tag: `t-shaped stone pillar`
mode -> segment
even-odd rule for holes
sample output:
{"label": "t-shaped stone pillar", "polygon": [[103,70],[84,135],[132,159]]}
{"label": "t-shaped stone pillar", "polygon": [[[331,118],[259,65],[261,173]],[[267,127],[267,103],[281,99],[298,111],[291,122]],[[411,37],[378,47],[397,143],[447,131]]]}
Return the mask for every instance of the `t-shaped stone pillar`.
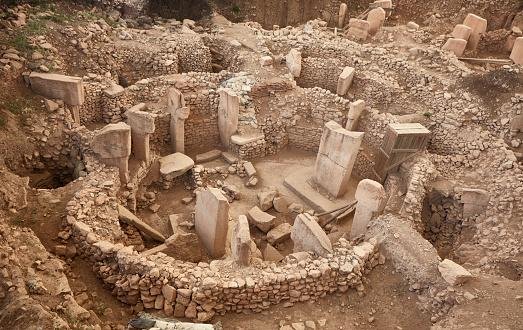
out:
{"label": "t-shaped stone pillar", "polygon": [[250,262],[250,252],[251,240],[248,220],[245,215],[241,215],[238,217],[238,221],[232,233],[231,244],[231,248],[232,256],[235,262],[242,266],[248,266]]}
{"label": "t-shaped stone pillar", "polygon": [[486,32],[487,28],[487,20],[483,18],[473,14],[469,13],[464,20],[463,24],[471,28],[471,33],[468,39],[467,49],[474,50],[476,49],[478,45],[481,38],[481,34]]}
{"label": "t-shaped stone pillar", "polygon": [[382,8],[380,6],[369,11],[367,18],[367,20],[369,23],[369,34],[373,35],[376,34],[383,24],[386,18],[386,11]]}
{"label": "t-shaped stone pillar", "polygon": [[220,98],[218,112],[218,125],[221,141],[223,145],[228,148],[230,143],[230,139],[233,134],[235,134],[238,128],[239,106],[240,102],[239,98],[232,90],[226,89],[220,89],[219,92]]}
{"label": "t-shaped stone pillar", "polygon": [[190,108],[185,105],[185,101],[182,93],[178,90],[174,88],[168,89],[167,100],[167,112],[171,114],[170,125],[170,129],[171,145],[174,152],[185,153],[184,126],[185,121],[188,117],[190,113]]}
{"label": "t-shaped stone pillar", "polygon": [[209,189],[197,192],[195,211],[195,229],[199,238],[209,254],[214,258],[218,258],[224,255],[225,251],[228,228],[229,216],[229,204],[226,197],[222,194],[220,190],[216,188],[207,188]]}
{"label": "t-shaped stone pillar", "polygon": [[154,133],[155,129],[155,122],[154,124],[155,115],[141,110],[145,108],[144,102],[133,107],[126,112],[127,122],[131,127],[132,143],[132,149],[133,153],[138,160],[142,160],[148,162],[150,159],[150,148],[149,144],[150,134]]}
{"label": "t-shaped stone pillar", "polygon": [[337,89],[337,94],[341,96],[345,96],[348,91],[348,90],[352,84],[354,77],[355,73],[355,69],[351,67],[347,66],[346,66],[338,78]]}
{"label": "t-shaped stone pillar", "polygon": [[123,122],[121,122],[114,124],[109,124],[100,130],[96,132],[91,144],[93,150],[101,159],[104,164],[111,166],[117,166],[119,170],[120,179],[122,183],[127,183],[129,179],[128,174],[128,159],[131,153],[131,127]]}
{"label": "t-shaped stone pillar", "polygon": [[366,105],[364,100],[358,100],[356,101],[351,103],[347,117],[346,129],[349,131],[353,131],[356,130],[358,123],[359,118],[362,113],[365,109]]}
{"label": "t-shaped stone pillar", "polygon": [[369,179],[365,179],[360,181],[356,189],[355,198],[357,202],[355,213],[352,224],[350,238],[355,238],[360,235],[365,233],[368,224],[373,217],[383,211],[386,201],[386,194],[385,190],[381,184],[375,181]]}
{"label": "t-shaped stone pillar", "polygon": [[314,181],[326,190],[330,194],[335,197],[343,196],[347,192],[349,179],[361,144],[364,132],[351,132],[345,129],[333,120],[325,124],[315,165],[314,174]]}

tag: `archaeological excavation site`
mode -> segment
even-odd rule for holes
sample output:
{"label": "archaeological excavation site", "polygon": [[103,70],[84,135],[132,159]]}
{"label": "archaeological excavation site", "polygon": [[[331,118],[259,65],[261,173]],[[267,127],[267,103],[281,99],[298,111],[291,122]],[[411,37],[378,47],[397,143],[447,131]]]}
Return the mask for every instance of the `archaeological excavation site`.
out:
{"label": "archaeological excavation site", "polygon": [[431,329],[523,329],[523,1],[515,0],[85,0],[0,0],[0,330],[80,329],[85,330],[182,330]]}

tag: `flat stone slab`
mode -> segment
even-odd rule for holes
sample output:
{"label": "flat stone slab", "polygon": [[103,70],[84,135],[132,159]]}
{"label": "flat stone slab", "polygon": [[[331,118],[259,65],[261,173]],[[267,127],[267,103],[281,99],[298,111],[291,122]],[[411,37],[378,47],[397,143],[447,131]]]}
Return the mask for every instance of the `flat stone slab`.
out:
{"label": "flat stone slab", "polygon": [[32,72],[29,76],[29,80],[31,88],[35,93],[51,99],[60,99],[69,105],[83,105],[85,98],[85,93],[82,78],[51,73],[44,73]]}
{"label": "flat stone slab", "polygon": [[284,185],[305,202],[310,207],[317,212],[326,212],[346,205],[354,201],[355,189],[357,185],[357,180],[351,178],[349,182],[349,188],[346,194],[336,199],[329,199],[325,193],[325,195],[321,193],[308,182],[312,182],[312,178],[314,173],[314,167],[299,170],[285,178]]}
{"label": "flat stone slab", "polygon": [[238,157],[233,154],[229,152],[223,152],[222,155],[223,159],[229,164],[232,164],[238,162]]}
{"label": "flat stone slab", "polygon": [[242,135],[235,135],[231,136],[231,141],[232,143],[240,146],[248,144],[263,139],[265,137],[263,133],[258,133],[260,134]]}
{"label": "flat stone slab", "polygon": [[211,161],[221,157],[222,153],[222,151],[215,149],[205,153],[199,154],[196,157],[196,162],[197,164]]}
{"label": "flat stone slab", "polygon": [[168,176],[177,177],[182,175],[194,167],[195,162],[191,158],[186,155],[182,153],[174,153],[159,159],[160,167],[160,173],[165,176],[170,175]]}
{"label": "flat stone slab", "polygon": [[247,215],[250,222],[262,231],[266,233],[267,232],[273,227],[275,219],[275,217],[263,211],[257,206],[256,206],[249,210],[249,211]]}
{"label": "flat stone slab", "polygon": [[130,211],[121,205],[118,205],[118,211],[120,220],[134,226],[139,230],[148,236],[156,240],[161,242],[165,242],[166,238],[160,232],[153,228],[149,225],[141,220]]}

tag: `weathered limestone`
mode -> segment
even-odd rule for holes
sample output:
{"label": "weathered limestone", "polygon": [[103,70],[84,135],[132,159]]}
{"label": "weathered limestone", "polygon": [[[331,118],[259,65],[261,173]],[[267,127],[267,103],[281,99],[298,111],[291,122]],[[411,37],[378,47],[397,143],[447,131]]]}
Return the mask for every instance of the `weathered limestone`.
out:
{"label": "weathered limestone", "polygon": [[473,14],[469,13],[464,20],[463,24],[471,28],[471,33],[469,37],[467,45],[467,49],[474,50],[476,49],[479,43],[480,39],[480,34],[485,33],[487,29],[487,20],[483,18]]}
{"label": "weathered limestone", "polygon": [[270,230],[267,234],[267,241],[270,243],[274,245],[278,244],[286,240],[290,237],[292,229],[292,227],[289,223],[285,222],[281,224]]}
{"label": "weathered limestone", "polygon": [[380,213],[384,209],[386,201],[386,193],[384,187],[378,182],[369,179],[365,179],[359,182],[355,195],[357,202],[355,213],[353,219],[350,237],[354,238],[366,232],[368,224],[372,218]]}
{"label": "weathered limestone", "polygon": [[369,23],[369,34],[373,35],[376,34],[383,24],[386,18],[386,12],[382,7],[378,7],[369,11],[367,18],[367,20]]}
{"label": "weathered limestone", "polygon": [[523,63],[523,37],[517,37],[515,41],[511,52],[510,59],[516,64],[522,65]]}
{"label": "weathered limestone", "polygon": [[328,237],[321,227],[316,221],[314,217],[306,213],[297,215],[291,233],[291,238],[294,243],[294,252],[309,251],[313,252],[320,256],[324,257],[328,254],[333,252],[331,243]]}
{"label": "weathered limestone", "polygon": [[130,211],[118,203],[118,211],[119,219],[124,222],[131,225],[135,226],[139,230],[151,238],[161,242],[163,242],[167,239],[162,234],[141,220],[137,217]]}
{"label": "weathered limestone", "polygon": [[490,196],[488,192],[482,189],[463,188],[461,197],[461,201],[464,205],[463,206],[463,217],[468,217],[479,214],[485,211],[488,205],[490,198]]}
{"label": "weathered limestone", "polygon": [[227,89],[220,89],[219,92],[220,98],[218,112],[218,125],[220,136],[221,141],[223,146],[229,148],[231,136],[237,132],[238,126],[239,109],[240,101],[239,97],[231,90]]}
{"label": "weathered limestone", "polygon": [[167,100],[167,112],[171,114],[170,123],[170,129],[171,145],[174,152],[185,153],[185,143],[184,139],[185,134],[184,127],[185,120],[189,117],[190,111],[189,107],[185,106],[185,100],[182,93],[178,90],[174,88],[168,89]]}
{"label": "weathered limestone", "polygon": [[335,197],[339,197],[343,195],[347,192],[349,179],[363,138],[363,132],[350,132],[342,127],[337,123],[333,121],[329,121],[325,126],[321,140],[314,171],[314,181],[326,190],[330,194]]}
{"label": "weathered limestone", "polygon": [[344,23],[347,11],[347,4],[341,2],[338,17],[338,28],[342,28],[344,27]]}
{"label": "weathered limestone", "polygon": [[451,34],[452,37],[458,39],[468,40],[472,32],[472,28],[466,25],[462,24],[457,24],[454,28]]}
{"label": "weathered limestone", "polygon": [[440,273],[446,282],[452,285],[457,285],[462,284],[475,277],[468,271],[465,268],[449,259],[445,259],[438,265],[438,269]]}
{"label": "weathered limestone", "polygon": [[347,66],[346,66],[338,78],[337,89],[337,94],[341,96],[342,96],[346,95],[348,91],[352,84],[354,77],[355,73],[355,69],[351,67]]}
{"label": "weathered limestone", "polygon": [[465,50],[467,45],[467,41],[463,39],[449,38],[442,48],[444,50],[448,50],[454,53],[458,57],[462,56]]}
{"label": "weathered limestone", "polygon": [[347,117],[346,130],[351,131],[355,131],[358,125],[359,118],[366,107],[366,104],[364,100],[358,100],[356,101],[351,103]]}
{"label": "weathered limestone", "polygon": [[141,110],[145,108],[145,104],[141,103],[133,107],[126,112],[127,120],[128,125],[131,127],[132,145],[132,152],[137,159],[148,162],[150,159],[150,146],[149,144],[150,136],[155,130],[155,115]]}
{"label": "weathered limestone", "polygon": [[257,172],[255,168],[251,162],[245,162],[243,165],[246,173],[249,178],[255,176]]}
{"label": "weathered limestone", "polygon": [[349,28],[347,32],[347,36],[354,39],[361,41],[365,41],[367,38],[369,34],[370,25],[368,21],[359,19],[351,18],[349,21]]}
{"label": "weathered limestone", "polygon": [[109,124],[100,130],[96,132],[91,144],[93,150],[101,159],[106,165],[119,167],[119,172],[121,183],[127,183],[129,179],[128,168],[128,160],[131,153],[131,127],[123,122],[120,122],[115,124]]}
{"label": "weathered limestone", "polygon": [[222,194],[220,190],[216,188],[209,188],[203,191],[197,192],[195,211],[195,229],[197,234],[207,251],[212,257],[217,258],[221,257],[225,252],[229,218],[229,204],[226,197]]}
{"label": "weathered limestone", "polygon": [[247,215],[250,222],[257,227],[257,228],[266,233],[267,232],[274,226],[275,218],[275,217],[261,210],[258,206],[255,206],[249,210]]}
{"label": "weathered limestone", "polygon": [[261,191],[257,194],[258,204],[260,208],[262,211],[266,211],[273,207],[273,202],[274,198],[278,195],[278,190],[274,187],[266,187]]}
{"label": "weathered limestone", "polygon": [[173,179],[182,175],[194,167],[194,162],[191,158],[184,154],[178,152],[173,154],[168,155],[159,159],[160,167],[160,173],[162,177],[169,179]]}
{"label": "weathered limestone", "polygon": [[57,74],[32,72],[29,76],[29,81],[32,91],[47,98],[54,99],[62,99],[66,104],[74,106],[81,105],[85,102],[85,93],[82,78]]}
{"label": "weathered limestone", "polygon": [[248,221],[246,215],[240,215],[232,233],[231,244],[231,248],[232,256],[235,262],[242,266],[248,266],[250,262],[250,250],[251,240]]}
{"label": "weathered limestone", "polygon": [[276,249],[270,244],[266,244],[263,248],[261,252],[262,252],[263,260],[267,261],[278,262],[284,259],[283,255]]}
{"label": "weathered limestone", "polygon": [[207,152],[200,154],[196,155],[196,163],[203,163],[211,161],[221,157],[222,153],[222,151],[215,149],[214,149]]}
{"label": "weathered limestone", "polygon": [[301,52],[293,48],[290,51],[286,56],[286,64],[288,68],[291,73],[295,78],[300,76],[302,67],[302,57]]}
{"label": "weathered limestone", "polygon": [[372,7],[380,7],[386,9],[392,9],[393,7],[393,5],[392,0],[377,0],[372,3]]}

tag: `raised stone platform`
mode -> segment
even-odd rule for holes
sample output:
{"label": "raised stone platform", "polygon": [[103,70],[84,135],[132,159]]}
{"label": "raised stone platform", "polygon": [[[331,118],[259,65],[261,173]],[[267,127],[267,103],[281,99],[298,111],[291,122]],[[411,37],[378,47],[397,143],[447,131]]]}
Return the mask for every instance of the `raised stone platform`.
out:
{"label": "raised stone platform", "polygon": [[307,168],[297,171],[285,178],[284,185],[299,197],[317,212],[323,212],[335,209],[346,205],[354,201],[355,192],[358,182],[356,178],[351,178],[349,182],[349,188],[346,194],[339,198],[335,199],[323,191],[321,193],[319,188],[311,181],[314,173],[314,169],[312,166],[311,168]]}

